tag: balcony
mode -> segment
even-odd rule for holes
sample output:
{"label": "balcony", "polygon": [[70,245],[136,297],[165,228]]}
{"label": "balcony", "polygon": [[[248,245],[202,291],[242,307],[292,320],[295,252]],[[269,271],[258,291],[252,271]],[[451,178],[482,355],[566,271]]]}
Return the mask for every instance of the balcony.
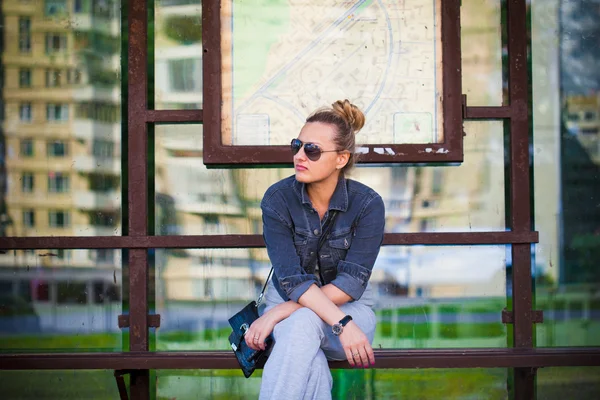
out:
{"label": "balcony", "polygon": [[107,192],[79,191],[75,193],[74,199],[74,203],[77,208],[84,210],[118,210],[121,205],[120,193],[116,192],[117,191]]}
{"label": "balcony", "polygon": [[73,166],[76,171],[86,173],[105,173],[109,174],[120,175],[121,171],[120,160],[117,158],[101,158],[88,155],[79,155],[75,157]]}
{"label": "balcony", "polygon": [[[194,201],[191,199],[185,199],[185,200],[176,204],[177,211],[179,211],[196,214],[207,215],[211,215],[215,214],[222,215],[241,215],[242,211],[240,206],[236,204],[225,204],[214,201],[215,202],[208,202]],[[213,232],[210,234],[225,234],[225,232],[222,233],[218,232]]]}
{"label": "balcony", "polygon": [[75,225],[73,228],[73,234],[76,236],[121,236],[121,226],[111,227],[88,225]]}
{"label": "balcony", "polygon": [[76,102],[83,101],[107,102],[119,104],[121,99],[121,92],[119,88],[115,87],[108,88],[95,86],[89,84],[78,87],[73,90],[73,100],[78,101]]}
{"label": "balcony", "polygon": [[74,135],[77,139],[90,142],[94,139],[107,140],[116,143],[120,143],[121,135],[121,124],[117,123],[105,123],[87,119],[75,119],[73,125]]}
{"label": "balcony", "polygon": [[73,27],[78,31],[85,31],[94,30],[106,34],[117,36],[120,34],[120,22],[119,18],[106,18],[93,16],[88,13],[76,13],[71,16],[70,20]]}

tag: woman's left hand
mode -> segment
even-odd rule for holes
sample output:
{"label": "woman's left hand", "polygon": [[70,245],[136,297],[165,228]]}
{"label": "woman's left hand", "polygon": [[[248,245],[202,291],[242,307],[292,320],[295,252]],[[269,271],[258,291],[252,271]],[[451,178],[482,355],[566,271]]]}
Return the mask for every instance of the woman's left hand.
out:
{"label": "woman's left hand", "polygon": [[271,318],[270,312],[267,312],[252,323],[252,324],[244,336],[245,341],[250,348],[254,350],[265,350],[266,346],[265,339],[272,333],[277,321],[273,318]]}

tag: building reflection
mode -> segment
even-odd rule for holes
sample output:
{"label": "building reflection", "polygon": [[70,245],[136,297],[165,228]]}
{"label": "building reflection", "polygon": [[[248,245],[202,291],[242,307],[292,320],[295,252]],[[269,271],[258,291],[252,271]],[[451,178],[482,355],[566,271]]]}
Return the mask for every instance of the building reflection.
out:
{"label": "building reflection", "polygon": [[[101,236],[122,234],[122,123],[120,4],[113,1],[28,1],[6,0],[2,3],[4,46],[1,62],[5,78],[2,93],[4,112],[0,134],[0,236]],[[371,278],[378,296],[379,340],[383,347],[506,346],[508,330],[499,318],[507,302],[511,264],[505,246],[389,246],[382,249]],[[537,157],[538,181],[553,182],[542,202],[536,198],[536,229],[542,232],[541,250],[532,253],[539,299],[548,307],[550,320],[565,321],[579,316],[592,324],[577,331],[588,334],[599,329],[597,275],[598,202],[600,98],[596,89],[586,94],[565,94],[556,118],[562,118],[562,126],[542,130],[534,120],[534,133],[545,140]],[[505,133],[502,122],[465,122],[465,162],[460,166],[397,166],[359,167],[351,177],[368,184],[381,193],[386,205],[386,232],[502,231],[506,229]],[[125,281],[121,250],[38,250],[0,253],[0,334],[66,332],[70,333],[117,332],[117,315],[122,314],[123,285]],[[269,185],[294,172],[289,169],[207,169],[203,164],[202,125],[155,125],[154,130],[154,234],[159,235],[262,234],[260,199]],[[151,253],[152,288],[156,310],[163,317],[156,347],[199,349],[225,345],[218,330],[227,327],[227,318],[238,305],[256,295],[271,268],[265,249],[152,249]],[[201,3],[187,0],[162,0],[155,4],[154,101],[156,109],[202,109]],[[470,2],[463,5],[463,87],[471,105],[499,105],[503,99],[499,4]],[[549,345],[560,342],[574,327],[565,324],[543,337]],[[193,343],[182,343],[174,333],[196,332]],[[562,155],[560,168],[555,168],[554,151]],[[553,86],[549,90],[554,97],[560,88]]]}

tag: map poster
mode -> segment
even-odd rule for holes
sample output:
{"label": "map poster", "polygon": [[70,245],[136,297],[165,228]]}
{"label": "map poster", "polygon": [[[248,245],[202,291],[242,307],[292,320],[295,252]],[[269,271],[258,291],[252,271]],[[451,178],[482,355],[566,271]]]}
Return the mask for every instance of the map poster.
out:
{"label": "map poster", "polygon": [[367,123],[357,136],[357,144],[430,144],[444,142],[442,102],[441,0],[361,0],[355,1],[323,0],[223,0],[221,4],[222,98],[222,144],[227,145],[287,145],[299,132],[307,116],[316,109],[347,98],[364,111]]}

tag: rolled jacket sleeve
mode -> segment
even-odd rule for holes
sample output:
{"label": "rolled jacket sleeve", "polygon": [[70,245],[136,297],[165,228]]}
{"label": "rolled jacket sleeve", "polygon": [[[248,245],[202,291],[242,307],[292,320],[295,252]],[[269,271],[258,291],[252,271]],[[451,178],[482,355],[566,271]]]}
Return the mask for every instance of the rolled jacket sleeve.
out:
{"label": "rolled jacket sleeve", "polygon": [[267,251],[280,287],[290,299],[296,302],[308,289],[313,284],[320,286],[315,274],[309,274],[302,268],[300,258],[297,253],[294,243],[294,234],[292,224],[272,208],[264,204],[264,201],[261,205],[263,220],[263,237],[266,245]]}
{"label": "rolled jacket sleeve", "polygon": [[375,195],[372,200],[367,203],[359,218],[354,230],[352,242],[344,260],[339,261],[337,267],[337,276],[330,283],[334,285],[354,299],[358,300],[364,292],[371,275],[373,267],[380,250],[383,239],[385,223],[385,209],[383,201],[379,195]]}

